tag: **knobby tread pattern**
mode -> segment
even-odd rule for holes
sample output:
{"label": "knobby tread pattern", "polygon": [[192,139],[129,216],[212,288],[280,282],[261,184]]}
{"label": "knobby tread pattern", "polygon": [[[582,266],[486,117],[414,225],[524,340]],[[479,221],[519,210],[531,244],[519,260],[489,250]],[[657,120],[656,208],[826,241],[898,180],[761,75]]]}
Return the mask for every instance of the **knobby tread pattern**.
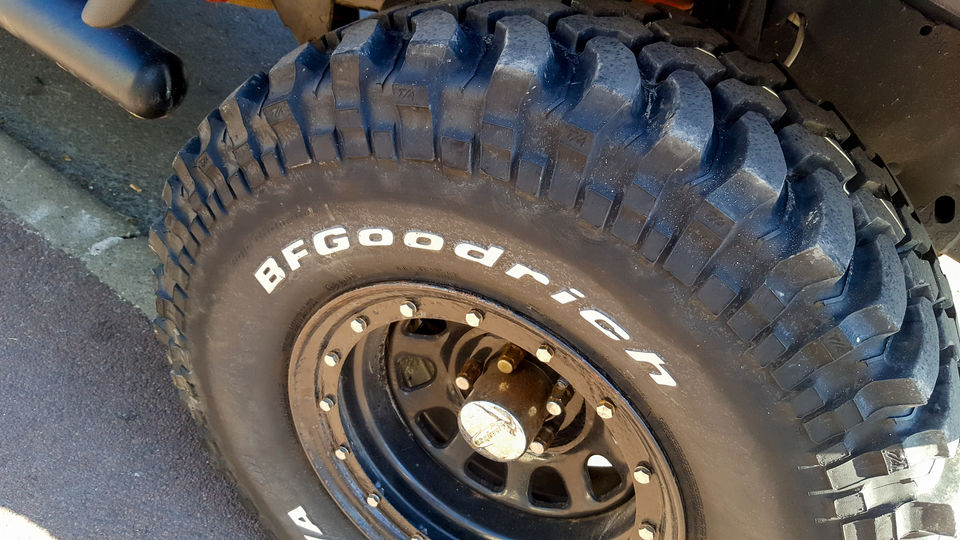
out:
{"label": "knobby tread pattern", "polygon": [[819,520],[837,522],[843,540],[901,539],[958,533],[953,509],[943,501],[923,500],[923,486],[935,485],[945,460],[955,455],[960,424],[960,349],[953,300],[928,236],[895,178],[859,143],[838,115],[806,99],[776,66],[759,62],[732,48],[722,35],[677,10],[619,1],[526,2],[443,0],[405,5],[337,30],[284,56],[268,74],[253,75],[200,124],[198,134],[177,155],[162,197],[170,210],[151,230],[150,244],[162,262],[154,271],[157,296],[156,334],[168,346],[173,381],[196,422],[205,427],[204,406],[198,395],[184,325],[190,311],[190,274],[205,240],[236,203],[303,165],[357,159],[434,161],[450,174],[481,174],[513,186],[523,196],[546,199],[575,214],[587,226],[606,231],[689,288],[692,301],[739,336],[795,414],[823,474],[825,488],[812,496],[824,497],[832,510]]}

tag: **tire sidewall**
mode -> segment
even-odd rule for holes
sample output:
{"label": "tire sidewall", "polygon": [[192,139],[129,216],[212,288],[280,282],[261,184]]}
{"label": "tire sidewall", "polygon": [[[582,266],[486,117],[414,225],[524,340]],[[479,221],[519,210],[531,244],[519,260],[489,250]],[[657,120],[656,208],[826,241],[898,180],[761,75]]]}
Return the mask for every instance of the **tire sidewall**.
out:
{"label": "tire sidewall", "polygon": [[[211,430],[227,464],[275,532],[295,539],[309,533],[287,516],[300,506],[327,538],[361,537],[357,529],[324,491],[301,447],[291,421],[286,391],[289,354],[298,330],[321,305],[345,291],[382,281],[411,280],[457,287],[509,306],[560,336],[609,377],[646,420],[669,457],[684,496],[688,538],[818,538],[827,533],[807,517],[825,513],[807,493],[825,487],[821,473],[801,468],[816,465],[806,440],[768,374],[760,369],[732,333],[693,299],[690,290],[608,233],[598,232],[557,206],[517,194],[512,186],[481,176],[454,176],[432,163],[367,160],[304,166],[268,182],[252,197],[238,199],[205,240],[191,275],[185,335]],[[315,233],[335,227],[346,228],[349,247],[329,255],[318,255],[311,244]],[[656,352],[677,386],[661,386],[650,376],[658,370],[629,358],[626,349]],[[505,250],[491,267],[456,255],[454,247],[462,242]],[[286,276],[269,295],[254,276],[257,269],[270,256],[286,270]],[[580,315],[584,309],[598,310],[622,327],[630,339],[613,340]],[[387,228],[395,235],[390,246],[360,246],[356,232],[367,227]],[[437,252],[405,245],[402,239],[411,230],[442,236],[444,246]],[[292,272],[284,261],[282,249],[301,239],[308,254]],[[505,273],[517,263],[550,276],[546,286],[527,276],[516,280]],[[563,305],[550,296],[575,287],[585,298]]]}

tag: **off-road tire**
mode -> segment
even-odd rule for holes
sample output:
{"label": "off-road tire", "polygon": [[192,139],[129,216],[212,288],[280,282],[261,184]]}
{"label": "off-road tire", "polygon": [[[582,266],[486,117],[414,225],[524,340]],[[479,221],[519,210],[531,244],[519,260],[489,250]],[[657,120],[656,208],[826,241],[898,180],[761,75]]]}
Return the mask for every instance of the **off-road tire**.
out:
{"label": "off-road tire", "polygon": [[[531,258],[579,268],[593,266],[603,297],[632,290],[633,317],[639,326],[656,300],[665,320],[654,324],[679,352],[664,356],[678,387],[654,386],[640,364],[616,368],[648,398],[648,414],[683,458],[675,465],[688,506],[688,538],[774,538],[900,539],[956,534],[954,514],[940,484],[942,470],[957,448],[960,395],[955,307],[931,243],[905,193],[877,157],[866,151],[837,114],[808,101],[776,66],[755,61],[684,13],[632,2],[441,1],[398,8],[345,27],[288,54],[269,73],[252,76],[199,125],[199,134],[178,155],[162,197],[170,209],[149,238],[162,263],[156,269],[158,337],[168,346],[173,379],[192,415],[209,436],[211,447],[278,537],[302,535],[282,509],[293,485],[237,447],[238,406],[212,378],[246,353],[217,330],[231,320],[238,334],[296,327],[308,302],[289,306],[286,320],[270,321],[286,283],[268,296],[252,276],[258,264],[284,247],[269,241],[305,237],[305,215],[319,228],[333,225],[338,206],[397,197],[398,206],[381,205],[382,217],[400,228],[410,190],[435,181],[436,190],[417,193],[424,206],[485,206],[489,226],[519,238],[564,236]],[[332,538],[356,531],[318,488],[295,497],[316,499],[312,517]],[[729,401],[711,403],[709,408],[740,416],[715,425],[689,415],[707,384],[728,385]],[[313,474],[303,457],[265,436],[260,443],[308,477]],[[319,291],[355,286],[364,270],[330,263],[344,279],[315,285]],[[710,446],[692,448],[683,424],[697,424]],[[712,453],[718,469],[706,474],[691,456]],[[442,207],[437,221],[421,216],[422,225],[447,233]],[[511,298],[492,281],[480,294]],[[733,448],[744,453],[738,468],[729,469]],[[256,360],[286,368],[280,350],[275,357]],[[574,262],[568,254],[580,252],[594,262]],[[697,382],[695,366],[715,382]]]}

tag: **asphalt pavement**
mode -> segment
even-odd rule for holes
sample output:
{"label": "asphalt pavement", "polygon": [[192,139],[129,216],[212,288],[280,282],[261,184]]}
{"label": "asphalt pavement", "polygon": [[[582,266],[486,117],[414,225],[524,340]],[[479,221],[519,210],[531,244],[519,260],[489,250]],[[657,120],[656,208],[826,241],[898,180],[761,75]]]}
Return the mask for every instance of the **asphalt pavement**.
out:
{"label": "asphalt pavement", "polygon": [[0,538],[34,540],[51,537],[58,539],[210,538],[251,539],[264,537],[255,517],[241,506],[235,488],[211,466],[192,421],[180,404],[169,379],[167,362],[143,315],[88,272],[83,263],[49,246],[39,235],[25,230],[7,214],[0,213],[0,375]]}
{"label": "asphalt pavement", "polygon": [[282,55],[296,47],[296,43],[274,12],[194,0],[151,1],[135,18],[133,25],[179,55],[185,63],[190,86],[183,104],[166,119],[144,120],[133,117],[11,35],[0,29],[0,129],[40,156],[70,180],[88,190],[111,207],[129,217],[142,232],[162,214],[161,186],[172,173],[171,163],[176,151],[196,133],[197,123],[252,74],[269,69]]}

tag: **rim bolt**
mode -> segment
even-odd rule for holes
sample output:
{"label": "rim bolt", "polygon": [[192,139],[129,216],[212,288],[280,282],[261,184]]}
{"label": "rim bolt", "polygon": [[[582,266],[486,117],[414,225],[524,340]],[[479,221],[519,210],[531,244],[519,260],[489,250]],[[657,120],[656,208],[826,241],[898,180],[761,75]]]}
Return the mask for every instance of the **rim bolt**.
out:
{"label": "rim bolt", "polygon": [[456,387],[463,391],[467,391],[471,389],[476,380],[483,372],[484,362],[477,356],[469,358],[461,370],[456,377],[455,382]]}
{"label": "rim bolt", "polygon": [[512,344],[509,344],[501,350],[496,363],[498,369],[501,373],[508,374],[512,373],[523,360],[526,354],[522,349]]}
{"label": "rim bolt", "polygon": [[349,448],[345,445],[340,445],[335,451],[335,457],[342,461],[346,460],[350,452]]}
{"label": "rim bolt", "polygon": [[340,361],[340,355],[338,351],[331,351],[324,355],[323,360],[326,365],[330,367],[335,367]]}
{"label": "rim bolt", "polygon": [[651,481],[651,477],[653,473],[652,469],[646,464],[639,464],[635,468],[633,473],[635,481],[640,484],[649,484]]}
{"label": "rim bolt", "polygon": [[326,396],[318,403],[318,407],[324,412],[328,412],[332,409],[335,404],[335,400],[333,396]]}
{"label": "rim bolt", "polygon": [[482,323],[484,315],[481,311],[475,309],[468,312],[465,317],[465,320],[468,325],[472,327],[478,327]]}
{"label": "rim bolt", "polygon": [[648,522],[644,522],[640,527],[638,531],[639,537],[642,540],[654,540],[656,537],[656,528],[652,524]]}
{"label": "rim bolt", "polygon": [[418,307],[416,303],[412,301],[406,301],[400,305],[399,309],[402,316],[408,318],[412,318],[417,313]]}
{"label": "rim bolt", "polygon": [[535,354],[536,358],[540,361],[546,363],[550,362],[554,354],[553,348],[549,345],[543,343],[537,350]]}
{"label": "rim bolt", "polygon": [[367,317],[359,316],[349,323],[351,328],[355,333],[362,333],[367,327],[368,322]]}
{"label": "rim bolt", "polygon": [[371,493],[366,496],[366,501],[368,505],[375,508],[379,505],[381,501],[381,497],[376,493]]}
{"label": "rim bolt", "polygon": [[611,419],[614,415],[615,411],[615,407],[613,403],[604,398],[596,408],[597,415],[602,419],[607,420]]}
{"label": "rim bolt", "polygon": [[558,416],[563,413],[564,409],[572,397],[573,393],[569,383],[563,379],[559,379],[554,386],[545,406],[548,413],[554,416]]}
{"label": "rim bolt", "polygon": [[552,425],[544,425],[527,448],[534,454],[541,455],[545,453],[556,436],[556,431]]}

